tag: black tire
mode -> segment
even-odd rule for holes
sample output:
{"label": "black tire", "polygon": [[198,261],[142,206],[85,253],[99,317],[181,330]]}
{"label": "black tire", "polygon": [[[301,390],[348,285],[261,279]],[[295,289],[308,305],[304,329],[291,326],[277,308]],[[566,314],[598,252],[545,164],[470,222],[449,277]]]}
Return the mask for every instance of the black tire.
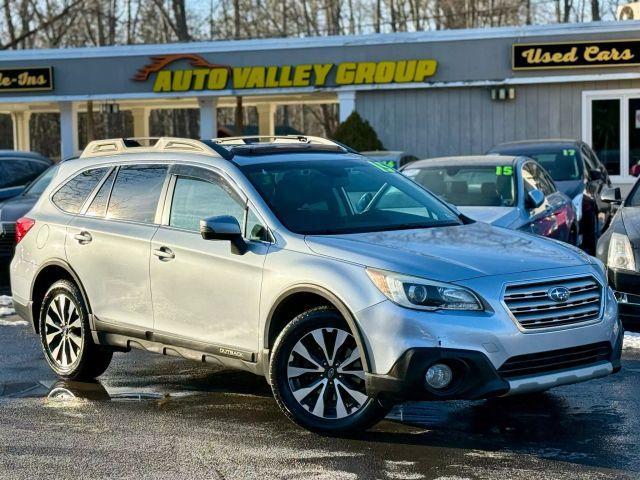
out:
{"label": "black tire", "polygon": [[[363,366],[356,351],[355,340],[341,315],[334,309],[324,306],[311,309],[297,316],[285,327],[276,340],[271,356],[269,374],[274,396],[278,405],[289,419],[300,426],[315,432],[327,434],[338,434],[351,432],[364,431],[384,418],[392,406],[381,404],[377,399],[369,397],[360,403],[347,393],[355,390],[355,384],[360,391],[364,391],[364,378],[360,384],[360,377],[345,371],[349,365],[362,376],[359,370]],[[342,353],[352,359],[356,354],[356,360],[344,361],[342,375],[337,365],[333,373],[318,373],[304,374],[291,380],[288,375],[290,366],[299,359],[293,355],[293,350],[310,335],[321,330],[323,335],[348,335],[341,345],[336,347],[338,337],[334,337],[331,356],[335,361]],[[322,417],[312,413],[310,406],[306,407],[295,398],[292,383],[304,375],[312,375],[310,385],[318,385],[317,401],[323,396]],[[338,419],[338,398],[343,409],[346,405],[346,410],[341,410],[348,415]],[[327,411],[327,406],[334,402],[334,419]],[[311,355],[320,365],[322,355]],[[315,395],[316,391],[312,391],[309,395]],[[353,387],[352,391],[344,386]],[[324,388],[319,382],[325,382]]]}
{"label": "black tire", "polygon": [[59,280],[52,285],[44,296],[39,315],[39,327],[41,343],[47,362],[52,370],[60,377],[64,379],[81,381],[92,380],[101,375],[108,368],[114,351],[95,344],[92,339],[87,308],[78,287],[73,283],[67,280]]}

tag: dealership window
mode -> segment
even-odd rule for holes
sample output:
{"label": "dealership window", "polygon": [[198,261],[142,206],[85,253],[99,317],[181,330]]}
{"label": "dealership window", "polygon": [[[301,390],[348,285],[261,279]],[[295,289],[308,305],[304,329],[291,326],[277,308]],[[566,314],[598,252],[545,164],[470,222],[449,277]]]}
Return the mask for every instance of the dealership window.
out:
{"label": "dealership window", "polygon": [[585,141],[590,144],[597,155],[615,181],[626,183],[632,183],[640,174],[640,90],[585,92],[584,97],[586,110],[585,111],[583,130]]}

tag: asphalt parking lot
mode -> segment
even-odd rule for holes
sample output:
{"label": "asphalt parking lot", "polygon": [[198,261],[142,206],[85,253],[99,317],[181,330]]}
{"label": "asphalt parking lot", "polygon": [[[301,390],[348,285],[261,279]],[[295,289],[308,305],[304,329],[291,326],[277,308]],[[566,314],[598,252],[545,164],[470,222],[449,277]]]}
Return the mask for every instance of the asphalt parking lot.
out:
{"label": "asphalt parking lot", "polygon": [[60,383],[47,368],[32,330],[16,317],[3,317],[0,322],[0,478],[102,478],[109,477],[238,479],[242,478],[413,479],[513,479],[640,478],[640,341],[636,338],[624,352],[622,373],[607,379],[561,388],[526,399],[441,403],[412,403],[399,406],[374,430],[348,438],[321,437],[294,426],[279,411],[264,380],[250,374],[220,370],[185,361],[138,352],[116,355],[110,368],[97,384]]}

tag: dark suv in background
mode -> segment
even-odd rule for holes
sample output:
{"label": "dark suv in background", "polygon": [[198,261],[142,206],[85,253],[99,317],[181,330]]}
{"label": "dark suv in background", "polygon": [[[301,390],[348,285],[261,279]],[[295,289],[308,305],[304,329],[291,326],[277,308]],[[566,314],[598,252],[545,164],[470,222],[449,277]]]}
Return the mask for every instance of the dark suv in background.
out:
{"label": "dark suv in background", "polygon": [[560,191],[564,193],[571,198],[579,222],[580,232],[580,244],[584,250],[591,254],[595,254],[597,240],[610,221],[612,213],[611,206],[601,200],[600,195],[605,188],[611,187],[611,183],[606,169],[592,149],[585,143],[580,141],[559,139],[561,140],[536,140],[504,143],[491,148],[489,154],[498,154],[529,157],[534,159],[548,171]]}
{"label": "dark suv in background", "polygon": [[29,183],[30,183],[53,164],[51,160],[36,153],[32,152],[25,152],[10,150],[0,150],[0,201],[19,195]]}

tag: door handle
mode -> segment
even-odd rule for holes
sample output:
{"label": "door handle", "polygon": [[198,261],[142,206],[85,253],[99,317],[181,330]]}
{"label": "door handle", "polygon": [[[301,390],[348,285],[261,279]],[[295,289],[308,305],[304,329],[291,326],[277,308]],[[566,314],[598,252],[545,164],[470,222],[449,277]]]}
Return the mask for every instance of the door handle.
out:
{"label": "door handle", "polygon": [[171,260],[175,258],[175,253],[170,249],[166,247],[161,247],[161,248],[153,250],[153,254],[157,257],[162,261],[167,261]]}
{"label": "door handle", "polygon": [[85,231],[81,231],[81,232],[74,235],[74,238],[79,244],[84,245],[89,243],[92,241],[92,237],[90,233]]}

